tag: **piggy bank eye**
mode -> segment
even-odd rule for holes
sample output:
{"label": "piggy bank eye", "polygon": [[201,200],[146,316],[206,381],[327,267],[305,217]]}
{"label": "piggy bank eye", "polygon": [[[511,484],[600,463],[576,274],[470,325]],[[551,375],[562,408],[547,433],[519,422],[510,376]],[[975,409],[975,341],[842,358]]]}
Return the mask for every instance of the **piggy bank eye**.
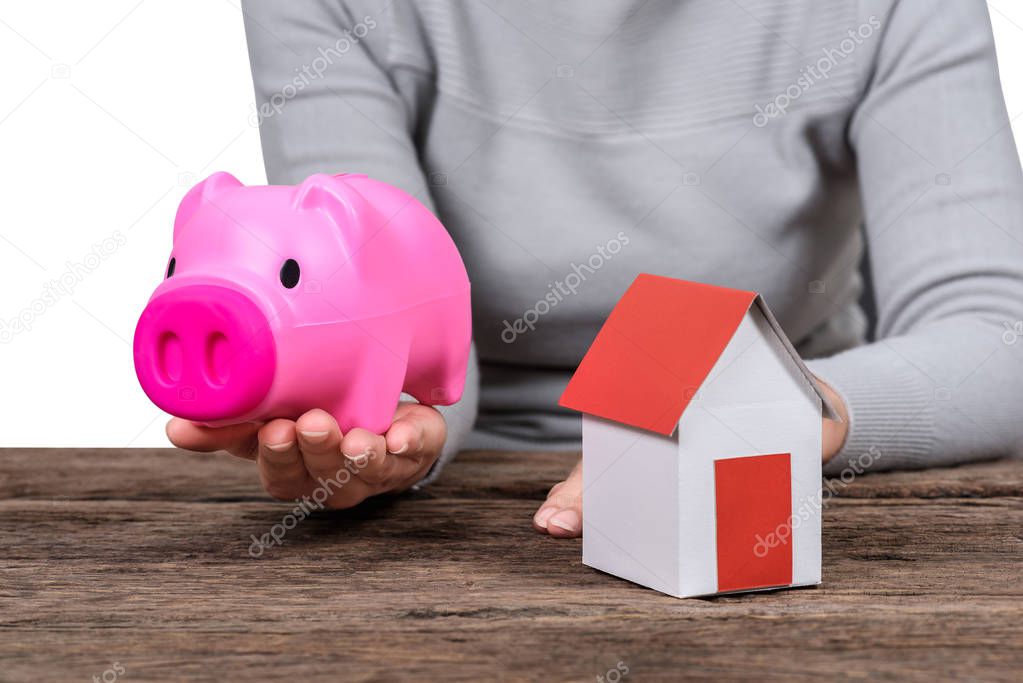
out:
{"label": "piggy bank eye", "polygon": [[166,278],[170,278],[174,274],[176,265],[176,258],[172,257],[169,262],[167,267],[166,274]]}
{"label": "piggy bank eye", "polygon": [[280,280],[283,286],[289,289],[293,288],[298,284],[300,277],[300,268],[298,263],[293,259],[287,259],[282,266],[280,272]]}

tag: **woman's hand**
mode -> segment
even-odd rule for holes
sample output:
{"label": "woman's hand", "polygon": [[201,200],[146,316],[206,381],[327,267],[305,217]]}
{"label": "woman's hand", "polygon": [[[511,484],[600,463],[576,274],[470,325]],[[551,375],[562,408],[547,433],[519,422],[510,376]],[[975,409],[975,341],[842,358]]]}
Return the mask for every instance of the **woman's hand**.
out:
{"label": "woman's hand", "polygon": [[583,489],[582,468],[581,458],[566,479],[554,485],[549,492],[546,500],[534,515],[533,526],[539,533],[546,533],[554,537],[563,538],[578,537],[582,535],[582,493]]}
{"label": "woman's hand", "polygon": [[[582,460],[580,460],[566,479],[552,487],[545,501],[534,515],[533,526],[538,532],[561,538],[577,537],[582,535],[582,494],[583,490],[582,469]],[[848,409],[841,397],[829,386],[818,379],[818,383],[823,393],[843,420],[839,422],[826,418],[822,418],[822,457],[824,463],[830,460],[842,447],[848,432],[849,422]]]}
{"label": "woman's hand", "polygon": [[850,419],[847,407],[843,399],[828,385],[817,377],[817,382],[822,392],[834,408],[841,418],[840,422],[823,417],[822,436],[822,459],[825,464],[836,454],[840,451],[845,442],[848,432]]}
{"label": "woman's hand", "polygon": [[[263,487],[272,497],[282,500],[292,500],[312,495],[316,489],[323,488],[330,492],[324,503],[325,508],[338,509],[351,507],[374,495],[399,492],[408,489],[425,475],[439,456],[446,437],[446,424],[440,413],[433,408],[415,403],[401,403],[396,410],[393,422],[384,437],[358,427],[343,435],[332,415],[320,410],[309,411],[296,420],[276,419],[264,424],[251,423],[220,428],[204,427],[176,417],[167,424],[167,436],[179,448],[204,452],[225,450],[233,455],[256,462]],[[338,486],[321,484],[320,479],[344,483]],[[338,477],[346,469],[348,474]]]}

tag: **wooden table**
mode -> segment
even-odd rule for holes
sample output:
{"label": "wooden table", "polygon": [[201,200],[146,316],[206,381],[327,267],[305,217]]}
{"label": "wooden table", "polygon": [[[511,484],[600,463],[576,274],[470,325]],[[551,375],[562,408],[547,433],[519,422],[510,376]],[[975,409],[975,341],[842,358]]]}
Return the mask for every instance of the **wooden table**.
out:
{"label": "wooden table", "polygon": [[534,533],[529,522],[536,505],[573,460],[572,454],[466,453],[426,492],[371,503],[354,511],[316,514],[287,531],[284,543],[251,557],[252,536],[267,533],[290,509],[263,496],[250,462],[170,450],[10,450],[0,452],[0,681],[172,680],[502,680],[647,681],[651,680],[873,677],[897,680],[955,676],[976,680],[1020,680],[1023,665],[1023,462],[1002,462],[934,471],[860,476],[831,501],[824,515],[824,586],[817,588],[708,599],[677,600],[587,568],[580,563],[580,541],[557,541]]}

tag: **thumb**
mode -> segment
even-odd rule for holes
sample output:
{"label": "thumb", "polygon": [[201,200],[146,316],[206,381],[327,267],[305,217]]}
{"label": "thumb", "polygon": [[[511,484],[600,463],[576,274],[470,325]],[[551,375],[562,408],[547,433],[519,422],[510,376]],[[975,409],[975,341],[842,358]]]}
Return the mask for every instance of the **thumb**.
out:
{"label": "thumb", "polygon": [[262,424],[251,422],[216,428],[201,425],[179,418],[171,418],[166,427],[166,433],[170,441],[176,446],[183,449],[202,452],[225,450],[238,457],[255,460],[257,453],[257,433]]}
{"label": "thumb", "polygon": [[447,429],[445,420],[442,414],[432,407],[414,403],[401,403],[396,411],[394,420],[385,436],[388,451],[393,454],[412,457],[424,453],[439,453],[446,441]]}

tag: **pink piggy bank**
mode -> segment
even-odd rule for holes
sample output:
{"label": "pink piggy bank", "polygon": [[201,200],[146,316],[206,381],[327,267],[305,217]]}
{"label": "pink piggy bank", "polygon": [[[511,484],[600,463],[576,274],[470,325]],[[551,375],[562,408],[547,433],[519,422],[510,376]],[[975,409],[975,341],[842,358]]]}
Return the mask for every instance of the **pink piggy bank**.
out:
{"label": "pink piggy bank", "polygon": [[457,249],[441,223],[416,199],[396,188],[362,175],[313,175],[299,186],[245,186],[228,173],[216,173],[190,190],[178,209],[166,279],[158,286],[141,315],[134,336],[134,363],[143,390],[158,407],[174,415],[214,426],[282,417],[292,419],[315,407],[331,412],[343,431],[358,426],[383,434],[389,426],[402,390],[429,405],[454,403],[462,395],[471,340],[470,284]]}

